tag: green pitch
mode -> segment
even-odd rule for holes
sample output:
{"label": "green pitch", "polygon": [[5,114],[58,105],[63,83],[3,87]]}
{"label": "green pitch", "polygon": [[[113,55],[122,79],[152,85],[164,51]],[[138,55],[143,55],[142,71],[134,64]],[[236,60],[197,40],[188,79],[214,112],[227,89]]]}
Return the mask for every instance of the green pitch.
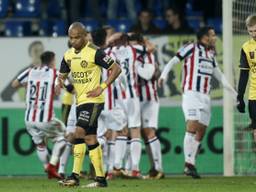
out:
{"label": "green pitch", "polygon": [[[196,180],[186,177],[180,176],[182,177],[170,177],[160,180],[127,180],[120,179],[109,181],[109,188],[85,189],[81,187],[70,188],[60,187],[55,180],[48,180],[42,177],[0,177],[0,192],[81,192],[86,191],[109,192],[256,192],[256,177],[205,177],[200,180]],[[90,181],[83,179],[81,181],[81,185],[85,185]]]}

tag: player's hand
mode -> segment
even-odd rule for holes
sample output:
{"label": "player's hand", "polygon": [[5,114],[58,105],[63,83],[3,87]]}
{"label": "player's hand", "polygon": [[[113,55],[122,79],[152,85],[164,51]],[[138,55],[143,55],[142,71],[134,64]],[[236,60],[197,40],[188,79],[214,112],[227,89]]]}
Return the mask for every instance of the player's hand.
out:
{"label": "player's hand", "polygon": [[58,83],[55,87],[55,93],[58,97],[60,95],[61,91],[61,85],[59,84]]}
{"label": "player's hand", "polygon": [[100,95],[102,95],[100,94],[104,91],[103,90],[99,85],[98,87],[88,92],[87,93],[87,97],[98,97]]}
{"label": "player's hand", "polygon": [[245,103],[243,98],[238,96],[237,99],[237,108],[240,113],[245,113]]}
{"label": "player's hand", "polygon": [[163,78],[159,78],[158,83],[158,85],[160,88],[163,87],[164,79]]}

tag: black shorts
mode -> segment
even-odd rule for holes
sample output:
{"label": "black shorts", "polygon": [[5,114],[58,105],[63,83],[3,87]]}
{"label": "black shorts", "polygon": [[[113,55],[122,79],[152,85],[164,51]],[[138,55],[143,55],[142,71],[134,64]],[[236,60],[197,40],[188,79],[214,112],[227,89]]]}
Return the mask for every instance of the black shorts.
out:
{"label": "black shorts", "polygon": [[249,99],[248,104],[249,115],[252,122],[253,127],[252,128],[256,129],[255,125],[256,123],[256,100],[250,100]]}
{"label": "black shorts", "polygon": [[104,106],[104,103],[88,103],[84,104],[77,106],[76,110],[77,118],[77,123],[76,125],[84,129],[86,133],[86,135],[97,135],[98,118]]}

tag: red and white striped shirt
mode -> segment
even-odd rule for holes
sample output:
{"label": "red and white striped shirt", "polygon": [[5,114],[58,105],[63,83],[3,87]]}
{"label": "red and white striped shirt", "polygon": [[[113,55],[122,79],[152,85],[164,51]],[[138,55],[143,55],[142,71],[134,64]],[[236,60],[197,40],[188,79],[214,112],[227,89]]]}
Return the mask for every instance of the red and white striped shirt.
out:
{"label": "red and white striped shirt", "polygon": [[[116,100],[119,99],[125,99],[126,97],[125,88],[122,84],[121,82],[121,78],[119,75],[115,81],[106,88],[104,92],[105,96],[105,100],[104,109],[111,110],[116,106]],[[112,51],[112,47],[110,47],[104,50],[106,54],[110,56],[115,60],[116,60],[116,56],[115,55]],[[103,68],[102,76],[102,80],[104,81],[109,77],[110,73],[111,72]]]}
{"label": "red and white striped shirt", "polygon": [[[140,101],[150,101],[155,100],[153,101],[158,101],[157,87],[157,83],[156,79],[153,78],[153,72],[150,79],[146,79],[140,76],[139,72],[138,75],[138,85],[139,95]],[[155,56],[152,53],[146,52],[146,48],[143,46],[139,45],[135,45],[133,46],[136,50],[136,65],[140,65],[144,67],[147,67],[147,65],[153,65],[154,67],[154,72],[157,67],[157,64],[155,60]],[[148,71],[143,71],[144,73]]]}
{"label": "red and white striped shirt", "polygon": [[125,86],[125,97],[128,98],[133,98],[138,97],[138,93],[137,76],[136,68],[135,64],[136,60],[136,49],[129,45],[127,46],[115,47],[113,48],[113,52],[116,58],[120,64],[122,69],[122,73],[121,75],[125,78],[123,78]]}
{"label": "red and white striped shirt", "polygon": [[26,108],[25,119],[26,121],[35,122],[47,122],[51,121],[54,116],[53,106],[54,90],[54,85],[56,77],[56,69],[53,69],[46,66],[42,66],[44,67],[36,67],[29,69],[28,69],[19,75],[17,79],[22,83],[27,83],[26,102]]}
{"label": "red and white striped shirt", "polygon": [[183,68],[182,73],[182,86],[183,92],[187,90],[190,90],[200,92],[205,94],[209,94],[210,90],[210,86],[211,80],[213,74],[214,68],[218,67],[215,57],[214,53],[201,44],[197,43],[191,43],[184,46],[179,49],[176,55],[180,60],[184,60]]}

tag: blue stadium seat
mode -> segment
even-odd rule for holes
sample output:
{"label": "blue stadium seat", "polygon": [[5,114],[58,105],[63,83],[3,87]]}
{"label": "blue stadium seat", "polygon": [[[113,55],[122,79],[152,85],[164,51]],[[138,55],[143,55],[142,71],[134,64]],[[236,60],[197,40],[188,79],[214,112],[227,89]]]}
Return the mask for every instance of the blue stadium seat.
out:
{"label": "blue stadium seat", "polygon": [[108,20],[107,24],[115,28],[116,31],[121,32],[128,32],[132,24],[132,22],[128,19],[119,19],[121,20],[115,19],[110,19],[112,20]]}
{"label": "blue stadium seat", "polygon": [[52,1],[48,1],[47,8],[47,14],[49,18],[55,17],[54,18],[60,17],[61,12],[59,11],[61,11],[60,6],[57,0],[50,0]]}
{"label": "blue stadium seat", "polygon": [[94,30],[99,28],[99,22],[97,20],[91,19],[83,19],[85,20],[80,20],[80,22],[82,22],[85,26],[87,31],[90,32]]}
{"label": "blue stadium seat", "polygon": [[193,28],[194,31],[199,31],[197,30],[201,27],[202,23],[201,19],[195,18],[196,19],[192,18],[188,18],[188,20],[187,20],[190,27]]}
{"label": "blue stadium seat", "polygon": [[40,13],[40,0],[17,0],[15,6],[14,16],[17,17],[38,17]]}
{"label": "blue stadium seat", "polygon": [[49,36],[50,34],[50,26],[48,20],[41,20],[39,23],[39,35],[42,36]]}
{"label": "blue stadium seat", "polygon": [[50,35],[55,37],[58,36],[65,36],[67,34],[66,27],[67,29],[66,24],[66,22],[62,20],[53,20],[55,21],[51,21],[50,24]]}
{"label": "blue stadium seat", "polygon": [[158,28],[163,29],[165,28],[167,24],[166,20],[162,19],[157,19],[159,18],[155,19],[154,18],[153,22]]}
{"label": "blue stadium seat", "polygon": [[9,20],[11,21],[6,21],[5,24],[5,36],[10,37],[20,37],[27,36],[31,35],[31,23],[26,21],[15,21]]}
{"label": "blue stadium seat", "polygon": [[0,18],[2,18],[6,16],[7,14],[9,2],[9,0],[0,0]]}
{"label": "blue stadium seat", "polygon": [[208,25],[214,27],[215,28],[215,32],[218,33],[222,33],[222,19],[220,18],[210,18],[212,19],[208,19],[207,22]]}

